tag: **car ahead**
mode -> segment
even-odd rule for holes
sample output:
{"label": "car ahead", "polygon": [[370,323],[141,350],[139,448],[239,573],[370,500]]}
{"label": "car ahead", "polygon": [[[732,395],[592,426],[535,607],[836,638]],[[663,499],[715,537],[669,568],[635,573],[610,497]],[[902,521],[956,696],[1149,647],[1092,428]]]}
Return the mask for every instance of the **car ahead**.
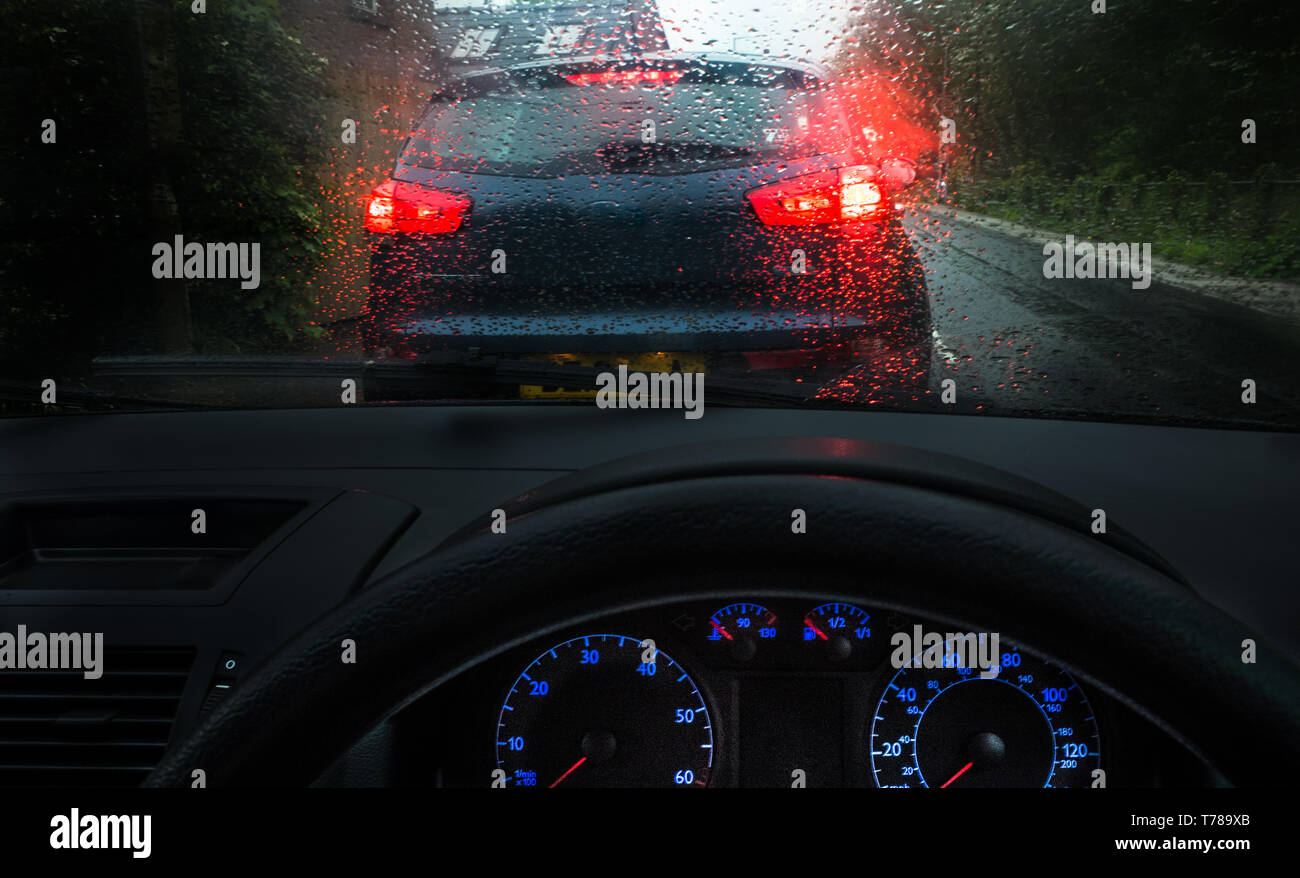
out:
{"label": "car ahead", "polygon": [[925,389],[933,347],[929,303],[923,272],[892,198],[903,182],[877,164],[871,147],[851,124],[829,76],[816,66],[724,55],[664,53],[619,60],[594,57],[530,63],[465,76],[433,96],[419,124],[408,138],[392,174],[368,198],[365,223],[370,239],[370,286],[362,333],[368,355],[419,360],[437,352],[460,351],[591,365],[620,362],[649,364],[648,371],[701,370],[751,372],[769,368],[833,378],[850,365],[872,364],[889,386]]}

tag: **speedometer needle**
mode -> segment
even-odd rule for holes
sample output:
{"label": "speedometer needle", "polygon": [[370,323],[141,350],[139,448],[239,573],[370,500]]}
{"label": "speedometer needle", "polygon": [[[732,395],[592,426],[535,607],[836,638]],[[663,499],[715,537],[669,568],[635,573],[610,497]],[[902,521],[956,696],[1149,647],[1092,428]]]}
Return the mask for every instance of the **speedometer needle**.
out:
{"label": "speedometer needle", "polygon": [[973,761],[969,762],[958,771],[946,782],[940,787],[941,789],[947,787],[955,781],[963,774],[974,765]]}
{"label": "speedometer needle", "polygon": [[586,761],[587,757],[583,756],[572,766],[547,788],[555,788]]}

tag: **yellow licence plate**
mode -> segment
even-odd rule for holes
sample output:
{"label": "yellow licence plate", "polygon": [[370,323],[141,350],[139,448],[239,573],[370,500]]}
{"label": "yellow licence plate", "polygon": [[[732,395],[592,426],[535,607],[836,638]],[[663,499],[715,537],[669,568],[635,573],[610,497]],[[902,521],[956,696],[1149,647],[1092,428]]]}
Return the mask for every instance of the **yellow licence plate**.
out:
{"label": "yellow licence plate", "polygon": [[[550,363],[591,367],[604,367],[615,372],[620,364],[627,364],[628,371],[653,372],[706,372],[704,357],[699,355],[664,352],[629,354],[605,353],[595,354],[553,354],[526,358]],[[561,387],[538,385],[519,385],[520,399],[594,399],[598,393],[595,389],[568,389]]]}

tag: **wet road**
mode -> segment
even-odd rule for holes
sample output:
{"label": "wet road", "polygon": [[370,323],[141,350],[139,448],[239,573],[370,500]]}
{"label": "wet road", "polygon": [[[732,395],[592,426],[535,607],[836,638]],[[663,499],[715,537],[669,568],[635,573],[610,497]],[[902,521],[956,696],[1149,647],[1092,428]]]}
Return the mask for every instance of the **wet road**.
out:
{"label": "wet road", "polygon": [[[1265,420],[1300,427],[1300,392],[1295,357],[1300,348],[1300,323],[1153,280],[1148,290],[1133,289],[1129,279],[1045,279],[1041,244],[938,213],[919,211],[909,214],[907,224],[926,268],[941,356],[934,377],[955,379],[959,397],[979,397],[993,408],[1042,412],[1106,412],[1121,416]],[[1255,380],[1259,399],[1253,406],[1242,403],[1242,380]]]}

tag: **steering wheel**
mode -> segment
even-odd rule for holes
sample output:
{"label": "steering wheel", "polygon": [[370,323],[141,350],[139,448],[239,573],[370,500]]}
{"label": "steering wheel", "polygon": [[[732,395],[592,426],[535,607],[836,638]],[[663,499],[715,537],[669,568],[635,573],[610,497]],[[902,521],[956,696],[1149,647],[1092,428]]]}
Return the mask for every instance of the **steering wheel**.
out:
{"label": "steering wheel", "polygon": [[[1147,717],[1238,786],[1275,786],[1300,767],[1300,671],[1279,651],[1259,641],[1256,663],[1243,663],[1244,626],[1199,598],[1157,557],[1121,531],[1092,534],[1090,510],[1022,478],[949,456],[857,440],[784,438],[695,445],[630,457],[565,476],[506,505],[506,532],[492,532],[490,510],[433,551],[367,588],[316,621],[253,672],[147,779],[145,786],[189,786],[194,769],[204,770],[208,786],[306,786],[366,731],[423,693],[474,665],[541,635],[624,610],[698,598],[817,595],[916,614],[976,631],[995,631],[1069,669]],[[795,508],[806,513],[806,533],[791,531]],[[354,644],[355,662],[344,663],[344,640]]]}

